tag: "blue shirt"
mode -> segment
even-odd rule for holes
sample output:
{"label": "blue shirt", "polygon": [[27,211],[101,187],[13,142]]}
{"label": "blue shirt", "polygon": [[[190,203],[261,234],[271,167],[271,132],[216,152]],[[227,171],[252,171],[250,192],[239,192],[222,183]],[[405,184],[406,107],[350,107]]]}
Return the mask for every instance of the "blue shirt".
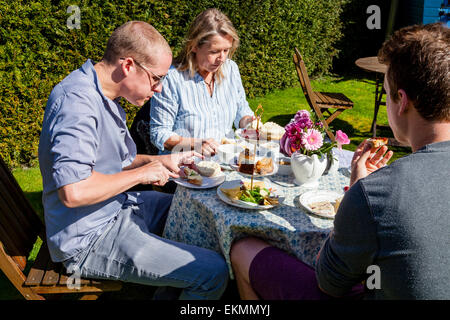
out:
{"label": "blue shirt", "polygon": [[103,95],[92,61],[88,59],[81,68],[71,73],[52,90],[46,106],[39,146],[39,158],[40,168],[43,179],[43,202],[48,245],[52,260],[57,262],[66,260],[88,247],[102,232],[107,223],[118,213],[127,198],[127,194],[123,193],[98,204],[75,208],[67,208],[59,199],[57,190],[62,186],[78,182],[87,178],[92,174],[92,170],[104,174],[115,174],[132,163],[136,155],[136,147],[127,129],[125,112],[118,103],[109,99]]}
{"label": "blue shirt", "polygon": [[192,78],[187,71],[178,71],[173,65],[169,70],[168,74],[163,84],[162,92],[154,94],[151,100],[150,123],[150,137],[152,142],[159,150],[164,151],[164,143],[173,135],[205,139],[212,138],[219,142],[232,130],[232,126],[239,129],[239,123],[242,117],[253,114],[247,102],[238,67],[234,61],[228,59],[222,66],[224,75],[220,84],[216,80],[212,98],[203,79],[197,72]]}

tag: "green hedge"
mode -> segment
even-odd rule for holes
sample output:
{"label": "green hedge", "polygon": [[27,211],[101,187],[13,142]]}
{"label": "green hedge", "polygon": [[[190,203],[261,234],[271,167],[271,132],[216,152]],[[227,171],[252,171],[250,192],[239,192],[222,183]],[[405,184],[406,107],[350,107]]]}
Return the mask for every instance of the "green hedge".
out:
{"label": "green hedge", "polygon": [[[337,53],[334,44],[342,37],[340,15],[343,5],[347,0],[273,0],[170,1],[159,0],[143,1],[106,1],[102,0],[80,1],[73,0],[55,1],[40,1],[0,0],[0,93],[0,155],[11,166],[36,164],[38,143],[44,108],[48,97],[53,87],[73,70],[78,68],[88,58],[98,61],[101,57],[108,37],[115,28],[128,20],[144,20],[155,26],[169,42],[175,55],[179,52],[181,43],[190,23],[199,12],[210,7],[217,7],[230,17],[241,37],[241,45],[235,57],[240,69],[248,97],[261,95],[273,89],[287,87],[298,84],[292,61],[293,48],[297,46],[301,50],[311,75],[319,75],[328,72]],[[65,23],[71,14],[66,12],[68,5],[78,5],[81,10],[81,29],[69,29]],[[136,112],[136,108],[124,102],[130,124]]]}

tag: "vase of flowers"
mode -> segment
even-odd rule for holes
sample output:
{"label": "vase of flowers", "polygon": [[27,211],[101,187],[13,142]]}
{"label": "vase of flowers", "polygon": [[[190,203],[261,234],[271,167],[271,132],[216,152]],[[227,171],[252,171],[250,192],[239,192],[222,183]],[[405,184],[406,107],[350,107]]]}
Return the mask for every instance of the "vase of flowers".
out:
{"label": "vase of flowers", "polygon": [[315,115],[311,115],[307,110],[299,110],[292,121],[285,126],[285,133],[280,141],[280,149],[283,154],[291,157],[291,165],[295,178],[296,184],[308,187],[314,187],[318,185],[318,180],[328,166],[328,158],[332,165],[334,158],[332,152],[332,148],[336,146],[341,149],[343,144],[348,144],[350,141],[345,133],[340,130],[336,131],[336,137],[335,141],[325,141],[325,137],[326,133],[321,122],[316,119]]}

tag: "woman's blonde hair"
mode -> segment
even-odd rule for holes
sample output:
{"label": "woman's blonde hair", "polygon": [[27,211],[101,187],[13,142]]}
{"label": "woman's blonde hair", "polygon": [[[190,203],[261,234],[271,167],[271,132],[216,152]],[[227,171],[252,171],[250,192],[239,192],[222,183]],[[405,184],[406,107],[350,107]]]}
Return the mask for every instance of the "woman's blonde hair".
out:
{"label": "woman's blonde hair", "polygon": [[[195,57],[195,53],[192,51],[195,47],[199,47],[209,42],[212,36],[217,35],[223,36],[228,35],[233,37],[232,46],[227,57],[231,59],[239,44],[239,38],[237,33],[231,22],[225,14],[214,8],[210,8],[199,14],[192,23],[187,36],[184,41],[184,47],[180,53],[174,61],[174,64],[178,70],[183,71],[189,70],[190,76],[193,77],[198,69]],[[221,65],[216,74],[216,79],[219,83],[223,77],[222,67]]]}

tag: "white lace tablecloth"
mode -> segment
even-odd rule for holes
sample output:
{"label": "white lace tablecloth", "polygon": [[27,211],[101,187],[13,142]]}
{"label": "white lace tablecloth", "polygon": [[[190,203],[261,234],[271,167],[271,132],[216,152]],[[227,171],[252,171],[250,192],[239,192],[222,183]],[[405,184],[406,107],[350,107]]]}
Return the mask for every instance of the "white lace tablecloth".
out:
{"label": "white lace tablecloth", "polygon": [[[163,237],[185,243],[214,250],[220,253],[224,256],[229,267],[231,279],[234,278],[231,266],[229,253],[233,241],[250,235],[262,238],[271,244],[292,254],[311,266],[315,266],[315,259],[323,242],[333,227],[333,220],[319,217],[308,213],[301,206],[299,202],[300,194],[310,190],[293,184],[294,176],[283,176],[276,174],[267,178],[285,200],[278,206],[268,210],[252,210],[239,208],[226,204],[217,197],[217,188],[205,189],[190,189],[178,185],[169,211]],[[343,193],[343,188],[349,184],[349,166],[353,152],[335,149],[334,153],[338,156],[340,167],[337,172],[323,175],[320,179],[320,184],[318,190],[331,190]],[[245,178],[236,171],[227,171],[226,176],[227,181]]]}

